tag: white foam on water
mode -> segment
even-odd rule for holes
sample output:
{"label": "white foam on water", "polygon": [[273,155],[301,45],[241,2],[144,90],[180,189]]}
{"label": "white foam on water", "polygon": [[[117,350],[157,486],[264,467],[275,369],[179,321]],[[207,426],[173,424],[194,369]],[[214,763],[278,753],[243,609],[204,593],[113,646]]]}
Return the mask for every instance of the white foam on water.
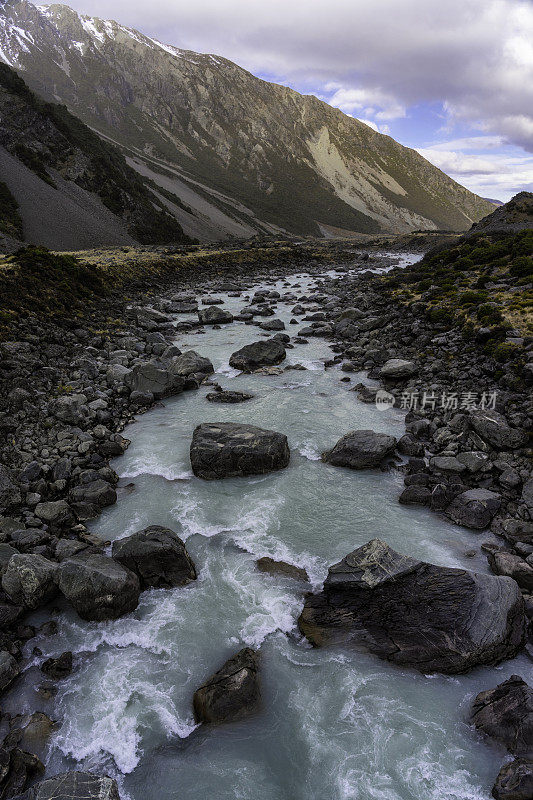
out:
{"label": "white foam on water", "polygon": [[296,444],[295,449],[305,458],[310,461],[321,461],[321,454],[314,444],[308,441],[301,444]]}

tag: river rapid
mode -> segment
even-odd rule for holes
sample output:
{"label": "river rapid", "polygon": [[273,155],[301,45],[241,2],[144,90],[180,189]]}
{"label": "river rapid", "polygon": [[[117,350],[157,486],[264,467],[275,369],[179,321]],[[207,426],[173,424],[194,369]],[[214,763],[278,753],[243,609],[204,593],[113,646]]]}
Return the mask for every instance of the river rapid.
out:
{"label": "river rapid", "polygon": [[[372,470],[351,471],[322,464],[319,454],[349,430],[365,427],[400,437],[404,431],[404,413],[393,408],[383,412],[359,401],[350,388],[365,377],[361,372],[345,383],[339,366],[323,367],[333,354],[327,342],[314,338],[287,351],[286,365],[299,363],[307,368],[270,376],[240,374],[228,367],[229,354],[261,337],[258,328],[237,321],[220,329],[180,334],[175,341],[182,351],[193,349],[213,360],[216,380],[226,388],[254,393],[254,399],[235,405],[210,404],[205,398],[208,386],[166,400],[133,422],[124,433],[132,442],[126,453],[111,464],[120,476],[119,500],[90,526],[104,540],[119,539],[151,524],[167,525],[183,538],[199,572],[197,581],[184,588],[144,591],[136,612],[108,623],[85,623],[65,606],[58,618],[59,634],[34,640],[45,656],[56,656],[68,648],[77,654],[73,675],[59,683],[56,697],[40,707],[60,723],[50,745],[47,774],[80,767],[114,775],[119,780],[122,798],[141,800],[487,800],[504,754],[480,738],[466,722],[472,696],[512,675],[531,672],[523,657],[462,676],[424,675],[388,664],[367,653],[340,648],[311,649],[295,627],[306,587],[291,579],[259,572],[254,561],[266,555],[305,567],[315,589],[320,587],[330,565],[373,537],[380,537],[398,551],[443,565],[488,571],[484,556],[466,557],[465,552],[480,545],[479,535],[446,522],[426,509],[400,506],[397,499],[403,485],[401,473]],[[287,434],[292,458],[288,469],[264,476],[207,482],[192,476],[189,458],[190,439],[197,423],[219,421],[246,422]],[[192,714],[192,694],[226,659],[245,645],[261,649],[263,712],[240,722],[212,728],[196,728]],[[30,666],[20,687],[7,698],[7,706],[35,708],[37,668]],[[294,275],[267,286],[296,296],[309,295],[321,282],[320,276]],[[303,325],[288,325],[295,300],[278,302],[276,313],[292,336]],[[225,308],[237,314],[260,284],[236,298],[221,293]]]}

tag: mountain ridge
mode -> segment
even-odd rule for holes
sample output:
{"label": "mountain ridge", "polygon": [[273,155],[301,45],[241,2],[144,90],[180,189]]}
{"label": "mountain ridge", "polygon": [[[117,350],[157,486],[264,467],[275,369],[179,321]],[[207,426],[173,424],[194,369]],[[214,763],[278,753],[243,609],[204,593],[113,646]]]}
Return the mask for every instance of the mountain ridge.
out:
{"label": "mountain ridge", "polygon": [[[327,236],[329,228],[370,233],[435,228],[464,230],[492,209],[491,205],[459,185],[416,153],[311,95],[300,95],[291,88],[263,81],[227,59],[213,55],[203,55],[164,44],[116,22],[81,15],[64,5],[35,6],[25,0],[8,0],[0,17],[0,58],[11,63],[37,93],[63,103],[93,129],[118,143],[137,169],[163,170],[176,195],[187,194],[197,219],[178,218],[187,234],[203,215],[212,236],[286,232]],[[215,222],[211,205],[221,217]]]}

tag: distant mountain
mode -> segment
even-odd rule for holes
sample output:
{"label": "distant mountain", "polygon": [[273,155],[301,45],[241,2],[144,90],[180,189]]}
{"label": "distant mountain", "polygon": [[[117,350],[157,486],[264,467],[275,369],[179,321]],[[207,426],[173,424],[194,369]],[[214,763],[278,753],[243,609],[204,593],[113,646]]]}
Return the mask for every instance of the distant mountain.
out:
{"label": "distant mountain", "polygon": [[25,0],[8,0],[0,11],[0,57],[22,73],[29,85],[43,97],[66,104],[70,111],[103,136],[117,143],[139,173],[180,197],[188,210],[164,200],[187,234],[207,239],[280,231],[299,234],[336,235],[346,232],[403,232],[418,229],[465,229],[492,210],[492,205],[462,187],[416,153],[312,96],[303,96],[289,88],[260,80],[225,58],[204,55],[163,44],[115,22],[80,15],[65,5],[35,6]]}
{"label": "distant mountain", "polygon": [[481,198],[483,199],[495,206],[501,206],[505,204],[503,202],[496,199],[488,198]]}
{"label": "distant mountain", "polygon": [[119,244],[189,242],[175,218],[126,162],[119,150],[106,142],[61,106],[44,102],[35,96],[16,72],[5,64],[0,63],[0,219],[0,251],[11,251],[24,242],[45,245],[54,249],[75,249],[100,245]]}

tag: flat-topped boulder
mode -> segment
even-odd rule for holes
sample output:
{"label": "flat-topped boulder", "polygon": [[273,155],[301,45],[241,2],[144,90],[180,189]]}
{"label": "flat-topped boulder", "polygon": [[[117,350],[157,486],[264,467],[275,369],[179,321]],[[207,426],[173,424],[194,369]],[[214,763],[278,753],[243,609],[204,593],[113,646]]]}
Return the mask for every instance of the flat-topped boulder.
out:
{"label": "flat-topped boulder", "polygon": [[267,339],[244,346],[232,354],[229,360],[230,366],[244,372],[250,373],[262,367],[279,365],[286,357],[286,351],[284,346],[278,339]]}
{"label": "flat-topped boulder", "polygon": [[199,320],[202,324],[211,325],[224,324],[233,322],[233,316],[230,312],[220,308],[214,304],[197,311]]}
{"label": "flat-topped boulder", "polygon": [[476,727],[486,735],[504,745],[512,755],[533,759],[533,690],[519,675],[512,675],[509,679],[489,690],[481,692],[477,695],[472,705],[471,720]]}
{"label": "flat-topped boulder", "polygon": [[98,621],[117,618],[132,611],[137,607],[140,593],[140,584],[138,576],[133,572],[105,555],[80,553],[62,562],[58,569],[58,584],[60,590],[82,619]]}
{"label": "flat-topped boulder", "polygon": [[189,350],[174,358],[172,362],[172,367],[173,373],[178,375],[184,378],[188,378],[192,376],[205,376],[214,372],[214,368],[212,362],[207,358],[202,356],[193,350]]}
{"label": "flat-topped boulder", "polygon": [[155,359],[150,361],[140,362],[124,377],[124,384],[134,393],[151,394],[156,400],[164,397],[181,393],[185,387],[185,380],[179,372],[174,370],[171,363]]}
{"label": "flat-topped boulder", "polygon": [[73,771],[59,774],[41,781],[12,800],[120,800],[117,784],[115,780],[107,776],[101,776],[85,772]]}
{"label": "flat-topped boulder", "polygon": [[411,377],[418,371],[414,362],[398,358],[393,358],[386,361],[381,368],[379,373],[382,378],[390,381],[394,381]]}
{"label": "flat-topped boulder", "polygon": [[299,620],[300,631],[317,647],[340,642],[352,643],[398,665],[414,667],[423,672],[460,673],[481,664],[491,664],[514,656],[523,645],[525,625],[524,602],[516,582],[509,578],[475,573],[460,569],[437,566],[399,554],[379,539],[374,539],[351,553],[330,569],[322,592],[308,596]]}
{"label": "flat-topped boulder", "polygon": [[287,438],[284,434],[250,425],[227,422],[225,423],[202,423],[194,431],[190,449],[191,466],[195,475],[208,480],[222,478],[262,474],[281,469],[289,465],[290,453]]}
{"label": "flat-topped boulder", "polygon": [[210,402],[225,404],[234,404],[244,402],[248,400],[253,399],[254,395],[252,394],[238,391],[228,390],[216,390],[218,391],[208,393],[205,398]]}
{"label": "flat-topped boulder", "polygon": [[353,469],[361,469],[378,467],[384,459],[394,451],[396,444],[395,437],[370,430],[354,430],[344,435],[335,445],[332,449],[322,454],[322,460],[334,466],[341,466]]}
{"label": "flat-topped boulder", "polygon": [[175,532],[168,528],[156,525],[152,525],[129,536],[113,542],[112,551],[113,559],[136,574],[140,581],[142,589],[153,587],[160,588],[168,588],[185,585],[196,579],[196,572],[194,564],[187,551],[184,543]]}
{"label": "flat-topped boulder", "polygon": [[501,500],[499,494],[483,488],[474,488],[457,495],[446,509],[446,514],[451,520],[460,525],[477,530],[482,530],[488,526],[499,509],[501,504]]}
{"label": "flat-topped boulder", "polygon": [[236,720],[246,716],[257,710],[260,704],[261,697],[258,673],[259,669],[257,653],[250,648],[244,648],[231,658],[195,692],[193,700],[194,714],[197,722],[217,724]]}

